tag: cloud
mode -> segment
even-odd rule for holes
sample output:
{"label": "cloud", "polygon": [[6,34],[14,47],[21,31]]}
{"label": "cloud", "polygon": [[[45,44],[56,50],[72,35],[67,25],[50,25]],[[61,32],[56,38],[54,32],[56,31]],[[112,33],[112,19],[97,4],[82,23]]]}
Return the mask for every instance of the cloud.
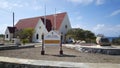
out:
{"label": "cloud", "polygon": [[86,5],[87,5],[93,2],[95,0],[66,0],[73,3],[81,4]]}
{"label": "cloud", "polygon": [[120,25],[115,26],[119,28],[120,28]]}
{"label": "cloud", "polygon": [[34,10],[39,10],[43,8],[40,6],[36,6],[38,5],[34,6],[33,7]]}
{"label": "cloud", "polygon": [[73,24],[72,28],[80,28],[82,27],[78,24],[74,25]]}
{"label": "cloud", "polygon": [[4,0],[1,0],[3,1],[0,1],[0,8],[4,9],[8,9],[19,8],[25,7],[27,4],[26,3],[22,3],[22,4],[17,2],[13,2],[15,3]]}
{"label": "cloud", "polygon": [[101,29],[106,25],[102,24],[98,24],[92,29],[96,31]]}
{"label": "cloud", "polygon": [[62,10],[57,10],[56,13],[62,13],[64,11]]}
{"label": "cloud", "polygon": [[115,26],[111,25],[99,24],[95,25],[97,26],[94,26],[92,31],[96,34],[104,34],[106,36],[119,36],[120,34],[120,24],[118,25],[113,25]]}
{"label": "cloud", "polygon": [[96,0],[96,5],[100,5],[104,4],[105,0]]}
{"label": "cloud", "polygon": [[96,35],[99,34],[103,34],[104,36],[111,37],[116,37],[120,36],[120,24],[116,25],[112,25],[98,24],[97,25],[90,27],[92,26],[86,25],[82,25],[78,23],[79,24],[72,25],[72,28],[81,28],[85,30],[89,30],[96,34]]}
{"label": "cloud", "polygon": [[80,20],[84,18],[81,16],[76,17],[77,20]]}
{"label": "cloud", "polygon": [[2,9],[6,8],[10,9],[13,8],[9,5],[11,5],[9,2],[5,1],[0,1],[0,8],[4,8]]}
{"label": "cloud", "polygon": [[79,28],[87,30],[87,26],[79,24],[74,24],[76,25],[72,25],[72,28]]}
{"label": "cloud", "polygon": [[101,5],[105,3],[105,0],[67,0],[67,1],[77,4],[88,5],[94,3],[97,5]]}
{"label": "cloud", "polygon": [[37,10],[41,10],[43,8],[40,3],[39,0],[35,0],[31,1],[33,3],[30,4],[29,2],[29,6],[32,8],[30,9]]}
{"label": "cloud", "polygon": [[38,10],[42,9],[42,7],[39,3],[38,0],[34,0],[29,2],[28,4],[28,2],[23,0],[19,1],[15,1],[11,2],[13,1],[2,0],[1,2],[0,0],[0,8],[8,10],[10,9],[10,10],[18,8],[28,8],[34,10]]}
{"label": "cloud", "polygon": [[111,16],[115,16],[119,14],[120,14],[120,9],[114,11],[109,15]]}

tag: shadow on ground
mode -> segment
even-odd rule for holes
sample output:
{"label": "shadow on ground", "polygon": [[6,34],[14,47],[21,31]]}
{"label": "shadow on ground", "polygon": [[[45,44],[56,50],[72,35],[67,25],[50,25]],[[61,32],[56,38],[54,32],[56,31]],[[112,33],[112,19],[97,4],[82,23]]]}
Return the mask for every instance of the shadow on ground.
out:
{"label": "shadow on ground", "polygon": [[61,55],[57,55],[45,54],[45,55],[58,57],[78,57],[75,55],[69,55],[65,54]]}

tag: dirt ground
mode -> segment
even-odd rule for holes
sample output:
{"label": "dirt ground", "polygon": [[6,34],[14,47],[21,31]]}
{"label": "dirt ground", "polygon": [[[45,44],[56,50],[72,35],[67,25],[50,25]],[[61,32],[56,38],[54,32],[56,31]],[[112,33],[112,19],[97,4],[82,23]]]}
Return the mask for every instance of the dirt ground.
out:
{"label": "dirt ground", "polygon": [[75,62],[90,63],[116,63],[120,64],[120,55],[107,55],[103,54],[87,53],[82,53],[78,51],[71,49],[69,49],[65,47],[63,47],[64,55],[59,55],[59,46],[46,46],[45,49],[45,55],[41,55],[41,47],[32,48],[18,49],[10,50],[6,50],[0,51],[0,56],[11,57],[19,58],[30,59],[41,60],[45,60],[60,61],[66,61]]}

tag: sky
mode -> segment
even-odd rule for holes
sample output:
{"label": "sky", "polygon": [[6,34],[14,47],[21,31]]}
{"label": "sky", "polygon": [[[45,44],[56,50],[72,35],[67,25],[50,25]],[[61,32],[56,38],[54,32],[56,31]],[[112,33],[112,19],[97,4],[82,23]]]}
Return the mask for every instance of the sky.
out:
{"label": "sky", "polygon": [[103,34],[104,36],[111,37],[116,37],[120,36],[120,0],[0,0],[0,34],[4,34],[7,26],[12,26],[12,14],[14,11],[15,15],[15,25],[19,20],[20,19],[34,17],[41,16],[45,15],[45,5],[46,7],[46,15],[54,14],[56,8],[56,13],[58,13],[67,12],[72,28],[81,28],[85,30],[89,30],[96,34]]}

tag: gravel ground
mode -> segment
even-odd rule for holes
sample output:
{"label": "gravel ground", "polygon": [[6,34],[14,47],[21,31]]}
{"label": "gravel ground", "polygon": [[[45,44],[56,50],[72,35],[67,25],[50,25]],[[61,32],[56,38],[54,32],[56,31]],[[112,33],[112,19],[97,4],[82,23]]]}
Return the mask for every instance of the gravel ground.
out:
{"label": "gravel ground", "polygon": [[116,63],[120,64],[120,55],[106,55],[102,54],[86,53],[82,53],[78,51],[64,47],[63,46],[64,55],[60,56],[59,53],[59,46],[46,46],[45,48],[45,52],[46,54],[45,55],[41,55],[41,47],[31,48],[22,49],[6,50],[0,51],[0,56],[11,57],[19,58],[30,59],[41,60],[45,60],[60,61],[66,61],[75,62],[90,63]]}

